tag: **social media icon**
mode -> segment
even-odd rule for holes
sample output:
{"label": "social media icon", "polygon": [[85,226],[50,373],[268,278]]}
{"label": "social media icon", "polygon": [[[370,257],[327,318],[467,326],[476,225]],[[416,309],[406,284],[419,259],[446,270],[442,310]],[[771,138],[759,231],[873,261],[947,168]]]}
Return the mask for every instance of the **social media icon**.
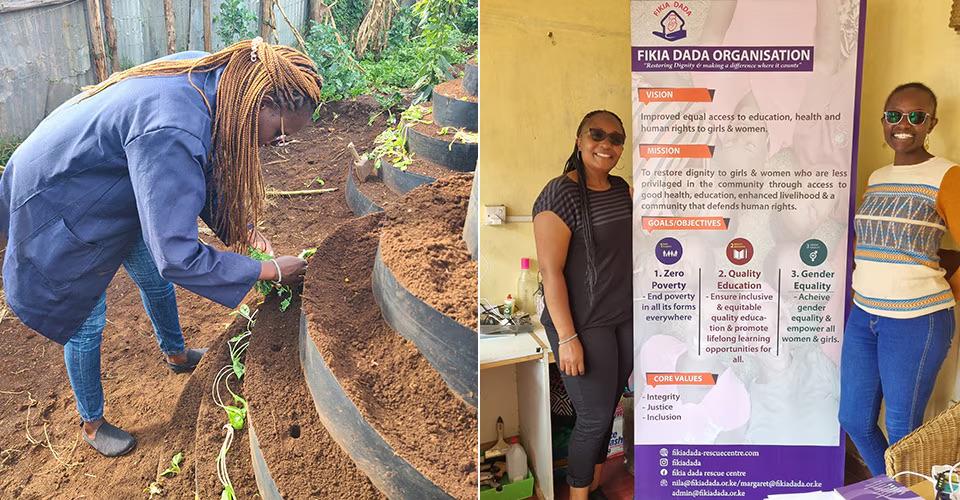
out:
{"label": "social media icon", "polygon": [[668,459],[666,458],[661,458],[660,461],[660,465],[661,467],[665,467],[669,465]]}
{"label": "social media icon", "polygon": [[665,448],[661,448],[660,451],[660,456],[663,457],[667,457],[668,455],[668,450]]}
{"label": "social media icon", "polygon": [[667,469],[663,468],[665,469],[661,469],[660,474],[662,476],[666,476],[668,473]]}
{"label": "social media icon", "polygon": [[668,481],[666,479],[662,479],[660,482],[660,486],[662,487],[666,487],[668,485]]}

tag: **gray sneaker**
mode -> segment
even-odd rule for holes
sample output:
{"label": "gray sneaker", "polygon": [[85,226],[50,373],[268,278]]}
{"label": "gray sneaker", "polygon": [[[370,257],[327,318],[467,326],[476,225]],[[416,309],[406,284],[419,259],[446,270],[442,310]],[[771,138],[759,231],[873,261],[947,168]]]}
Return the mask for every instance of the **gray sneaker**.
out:
{"label": "gray sneaker", "polygon": [[135,448],[137,443],[135,438],[130,434],[105,421],[98,429],[93,440],[88,438],[85,432],[81,431],[83,439],[96,450],[103,455],[109,457],[117,457],[127,454]]}

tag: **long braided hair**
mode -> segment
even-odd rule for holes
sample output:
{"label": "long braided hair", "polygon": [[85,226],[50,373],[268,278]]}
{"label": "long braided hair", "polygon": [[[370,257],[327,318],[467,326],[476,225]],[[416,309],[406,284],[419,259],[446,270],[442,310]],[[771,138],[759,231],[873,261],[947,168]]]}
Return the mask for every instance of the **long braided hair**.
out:
{"label": "long braided hair", "polygon": [[[566,161],[563,172],[564,176],[571,171],[576,171],[578,179],[577,183],[579,191],[582,217],[582,225],[585,243],[587,271],[587,299],[590,306],[594,305],[596,288],[598,277],[592,220],[586,180],[585,167],[577,143],[575,142],[572,153]],[[577,137],[579,138],[588,120],[594,116],[603,113],[607,114],[616,119],[622,129],[624,129],[622,120],[613,112],[601,109],[589,112],[583,118],[577,128]]]}
{"label": "long braided hair", "polygon": [[216,224],[226,238],[226,242],[239,251],[245,246],[249,227],[255,224],[262,216],[265,192],[258,151],[259,115],[266,97],[274,107],[284,111],[296,112],[308,107],[312,110],[320,101],[322,81],[312,60],[301,52],[288,47],[268,44],[257,38],[238,42],[216,53],[195,59],[154,61],[114,74],[99,84],[87,88],[84,98],[90,97],[123,80],[144,76],[158,76],[187,75],[191,86],[200,94],[208,110],[212,108],[205,94],[192,82],[192,73],[224,68],[218,84],[215,115],[213,119],[211,160],[218,194]]}

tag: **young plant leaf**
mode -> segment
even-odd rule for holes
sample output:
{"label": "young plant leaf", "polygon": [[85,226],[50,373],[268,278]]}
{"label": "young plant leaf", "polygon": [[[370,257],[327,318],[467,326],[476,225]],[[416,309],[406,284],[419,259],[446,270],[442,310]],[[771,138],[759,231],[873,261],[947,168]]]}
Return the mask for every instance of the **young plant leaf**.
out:
{"label": "young plant leaf", "polygon": [[162,495],[164,491],[161,484],[157,481],[153,481],[144,489],[144,493],[146,493],[151,497]]}
{"label": "young plant leaf", "polygon": [[225,485],[223,490],[221,494],[221,500],[234,500],[236,499],[234,491],[232,485]]}
{"label": "young plant leaf", "polygon": [[226,411],[230,425],[236,430],[242,430],[244,426],[245,421],[246,409],[233,406],[224,406],[224,410]]}
{"label": "young plant leaf", "polygon": [[183,460],[183,453],[179,451],[171,460],[171,465],[167,469],[160,473],[160,476],[167,477],[174,477],[179,474],[181,470],[180,466]]}
{"label": "young plant leaf", "polygon": [[312,248],[304,249],[305,250],[301,251],[298,257],[302,259],[308,259],[314,255],[318,249],[315,247]]}

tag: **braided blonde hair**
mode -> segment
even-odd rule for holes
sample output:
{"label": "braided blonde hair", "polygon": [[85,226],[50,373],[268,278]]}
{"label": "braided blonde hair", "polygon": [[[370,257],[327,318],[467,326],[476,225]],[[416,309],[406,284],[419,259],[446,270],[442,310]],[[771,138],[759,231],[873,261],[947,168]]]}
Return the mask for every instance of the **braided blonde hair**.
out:
{"label": "braided blonde hair", "polygon": [[[84,98],[90,97],[123,80],[145,76],[191,75],[195,72],[204,72],[224,67],[217,89],[216,112],[213,118],[211,158],[219,197],[216,224],[226,238],[225,242],[238,250],[243,249],[247,241],[248,227],[257,223],[262,216],[265,192],[258,151],[259,116],[265,95],[269,97],[274,106],[289,111],[298,111],[309,105],[311,109],[319,103],[322,81],[312,60],[304,54],[292,48],[265,43],[259,38],[238,42],[216,53],[195,59],[154,61],[114,74],[99,84],[86,88]],[[189,79],[190,85],[199,92],[209,111],[211,107],[205,94]]]}

